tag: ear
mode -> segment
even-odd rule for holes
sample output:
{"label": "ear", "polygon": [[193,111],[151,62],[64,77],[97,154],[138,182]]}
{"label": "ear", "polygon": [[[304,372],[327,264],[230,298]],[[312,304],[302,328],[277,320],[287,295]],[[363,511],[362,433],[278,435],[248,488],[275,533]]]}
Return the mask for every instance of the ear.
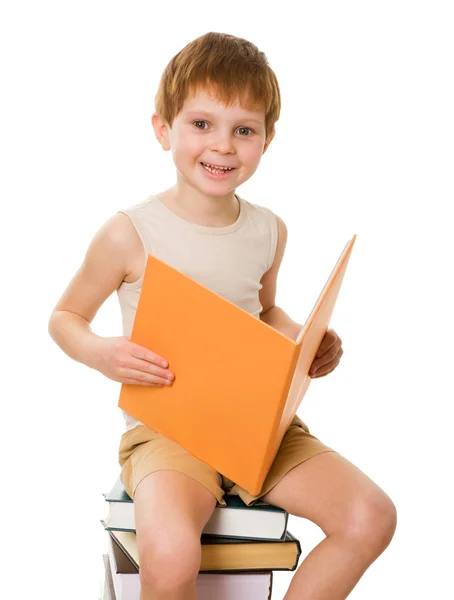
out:
{"label": "ear", "polygon": [[152,116],[151,120],[155,135],[162,148],[166,151],[170,150],[170,145],[168,135],[168,129],[170,128],[166,122],[162,118],[159,114],[155,112]]}
{"label": "ear", "polygon": [[267,139],[265,143],[263,151],[262,150],[262,155],[265,153],[269,146],[271,142],[275,135],[275,130]]}

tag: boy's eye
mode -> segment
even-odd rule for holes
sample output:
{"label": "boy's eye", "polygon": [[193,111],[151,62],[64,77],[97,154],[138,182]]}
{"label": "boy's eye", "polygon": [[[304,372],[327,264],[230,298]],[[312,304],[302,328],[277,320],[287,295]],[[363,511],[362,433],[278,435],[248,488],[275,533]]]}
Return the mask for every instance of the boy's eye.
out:
{"label": "boy's eye", "polygon": [[[203,124],[207,124],[207,121],[203,120],[196,120],[198,121],[193,121],[193,123],[196,127],[202,130],[206,130],[206,128],[200,127],[197,125],[201,123]],[[251,128],[247,127],[239,127],[238,130],[248,130],[252,133],[254,133],[254,132]],[[247,135],[246,136],[247,138]]]}
{"label": "boy's eye", "polygon": [[251,128],[245,127],[241,127],[237,129],[248,130],[252,133],[253,133],[253,130]]}
{"label": "boy's eye", "polygon": [[198,120],[200,121],[195,121],[192,123],[196,125],[196,128],[201,128],[197,126],[197,124],[202,123],[206,123],[206,121],[202,121]]}

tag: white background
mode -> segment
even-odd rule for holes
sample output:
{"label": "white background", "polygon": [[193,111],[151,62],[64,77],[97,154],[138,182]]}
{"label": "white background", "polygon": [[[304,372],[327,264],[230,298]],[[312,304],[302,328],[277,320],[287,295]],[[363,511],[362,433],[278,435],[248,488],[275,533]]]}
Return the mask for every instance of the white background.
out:
{"label": "white background", "polygon": [[[451,3],[437,1],[217,3],[90,2],[16,2],[1,11],[0,39],[2,62],[1,130],[2,372],[2,552],[9,552],[2,585],[12,582],[8,598],[97,599],[103,576],[102,555],[108,546],[100,520],[107,514],[103,495],[118,477],[117,449],[124,422],[117,404],[120,385],[68,358],[46,331],[51,311],[80,265],[92,236],[113,213],[172,186],[176,177],[170,153],[162,152],[150,124],[158,82],[166,63],[191,40],[211,30],[248,38],[265,52],[280,83],[283,105],[276,136],[255,175],[237,190],[246,200],[268,206],[287,222],[289,239],[279,278],[277,302],[295,321],[304,322],[344,245],[356,232],[357,238],[331,323],[343,340],[344,355],[336,372],[313,382],[298,412],[312,432],[363,470],[389,494],[398,508],[398,527],[391,545],[369,569],[350,596],[355,599],[453,598],[452,413],[453,330],[451,321],[453,265],[452,221],[454,145],[453,20]],[[114,293],[102,307],[91,325],[99,336],[122,335],[118,300]],[[313,523],[290,516],[289,530],[301,540],[304,557],[324,536]],[[273,598],[282,600],[293,573],[276,572]]]}

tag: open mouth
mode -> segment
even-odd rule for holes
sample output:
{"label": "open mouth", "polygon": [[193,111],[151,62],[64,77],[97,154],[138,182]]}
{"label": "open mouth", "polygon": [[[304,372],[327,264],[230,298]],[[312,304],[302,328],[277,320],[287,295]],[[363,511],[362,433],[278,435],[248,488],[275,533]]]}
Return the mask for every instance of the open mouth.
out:
{"label": "open mouth", "polygon": [[236,169],[234,168],[217,168],[208,164],[202,162],[200,163],[204,170],[211,175],[217,176],[219,179],[219,177],[224,178],[226,177]]}

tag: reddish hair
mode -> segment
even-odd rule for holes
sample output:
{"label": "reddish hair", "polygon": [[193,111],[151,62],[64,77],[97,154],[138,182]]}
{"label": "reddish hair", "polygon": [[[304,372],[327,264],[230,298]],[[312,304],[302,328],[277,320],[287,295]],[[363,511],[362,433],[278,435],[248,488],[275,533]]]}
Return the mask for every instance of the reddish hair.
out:
{"label": "reddish hair", "polygon": [[191,42],[172,58],[163,72],[155,99],[156,111],[171,127],[174,119],[181,110],[186,99],[202,89],[211,92],[229,107],[237,100],[245,110],[256,111],[265,110],[266,139],[275,132],[274,125],[279,118],[281,106],[280,91],[275,73],[269,65],[266,55],[252,43],[242,38],[229,34],[210,32]]}

